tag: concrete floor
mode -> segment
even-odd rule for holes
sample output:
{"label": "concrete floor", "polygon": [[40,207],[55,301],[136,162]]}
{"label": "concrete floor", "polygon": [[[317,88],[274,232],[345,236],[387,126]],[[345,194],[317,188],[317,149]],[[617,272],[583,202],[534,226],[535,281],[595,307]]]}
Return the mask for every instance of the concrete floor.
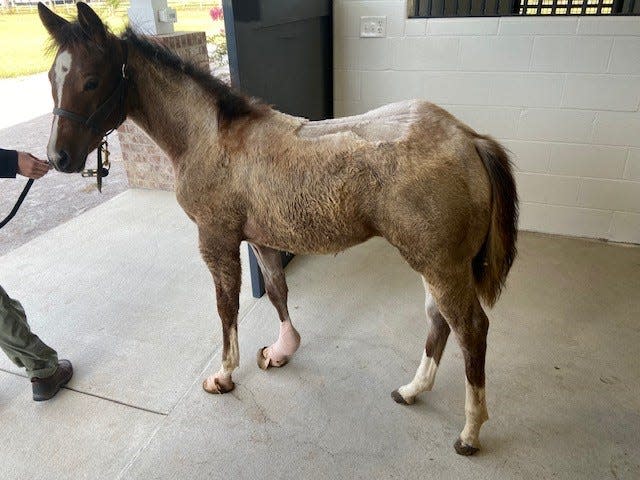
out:
{"label": "concrete floor", "polygon": [[255,351],[277,337],[277,315],[266,298],[255,302],[243,288],[240,328],[241,365],[235,375],[237,390],[225,396],[209,396],[199,385],[206,374],[218,368],[220,335],[211,280],[197,253],[195,229],[176,205],[171,193],[130,190],[0,258],[0,281],[11,294],[23,301],[35,332],[75,363],[76,375],[67,389],[49,403],[31,403],[28,383],[4,357],[0,358],[0,478],[154,478],[331,479],[377,478],[498,479],[640,479],[640,367],[638,361],[640,335],[640,248],[522,233],[519,256],[501,300],[492,311],[487,362],[487,394],[490,417],[481,434],[483,450],[474,457],[462,459],[451,447],[464,422],[464,378],[461,352],[452,336],[433,389],[411,407],[396,405],[388,394],[413,377],[427,333],[420,279],[383,240],[374,240],[337,256],[297,257],[287,269],[291,315],[304,340],[300,351],[285,368],[263,372],[255,364]]}

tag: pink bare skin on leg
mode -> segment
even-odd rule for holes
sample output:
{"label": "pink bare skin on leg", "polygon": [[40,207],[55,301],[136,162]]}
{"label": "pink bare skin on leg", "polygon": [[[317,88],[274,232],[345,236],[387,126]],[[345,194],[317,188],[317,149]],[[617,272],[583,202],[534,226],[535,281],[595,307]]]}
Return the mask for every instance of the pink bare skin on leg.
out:
{"label": "pink bare skin on leg", "polygon": [[269,347],[264,347],[258,354],[258,361],[260,368],[265,369],[270,366],[279,367],[285,365],[298,348],[300,344],[300,335],[293,326],[290,320],[281,322],[278,340]]}

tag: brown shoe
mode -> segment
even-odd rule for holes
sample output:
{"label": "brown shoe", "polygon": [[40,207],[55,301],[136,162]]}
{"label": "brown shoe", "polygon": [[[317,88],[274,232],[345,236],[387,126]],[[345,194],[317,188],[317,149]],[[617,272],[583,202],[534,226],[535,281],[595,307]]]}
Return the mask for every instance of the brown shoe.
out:
{"label": "brown shoe", "polygon": [[51,376],[44,378],[32,378],[31,381],[34,401],[44,401],[53,398],[61,388],[69,382],[73,374],[73,368],[71,362],[67,360],[60,360],[56,370]]}

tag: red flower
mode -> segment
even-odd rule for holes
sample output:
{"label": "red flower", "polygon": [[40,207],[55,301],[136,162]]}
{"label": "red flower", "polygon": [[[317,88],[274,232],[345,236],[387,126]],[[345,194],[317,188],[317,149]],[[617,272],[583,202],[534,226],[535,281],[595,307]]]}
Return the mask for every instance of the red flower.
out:
{"label": "red flower", "polygon": [[217,21],[223,19],[223,11],[222,7],[213,7],[210,11],[210,15],[213,21]]}

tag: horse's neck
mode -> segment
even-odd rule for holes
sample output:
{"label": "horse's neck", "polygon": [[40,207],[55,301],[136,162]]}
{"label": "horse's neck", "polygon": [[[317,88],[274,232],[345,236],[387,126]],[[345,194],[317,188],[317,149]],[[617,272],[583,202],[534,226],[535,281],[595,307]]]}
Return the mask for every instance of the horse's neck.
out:
{"label": "horse's neck", "polygon": [[208,132],[211,141],[210,133],[216,130],[211,128],[216,119],[215,104],[206,97],[193,79],[170,70],[167,66],[155,64],[137,52],[132,52],[129,61],[134,87],[129,93],[128,108],[128,116],[137,124],[167,153],[177,169],[182,158],[188,155],[188,150],[198,143],[200,136]]}

